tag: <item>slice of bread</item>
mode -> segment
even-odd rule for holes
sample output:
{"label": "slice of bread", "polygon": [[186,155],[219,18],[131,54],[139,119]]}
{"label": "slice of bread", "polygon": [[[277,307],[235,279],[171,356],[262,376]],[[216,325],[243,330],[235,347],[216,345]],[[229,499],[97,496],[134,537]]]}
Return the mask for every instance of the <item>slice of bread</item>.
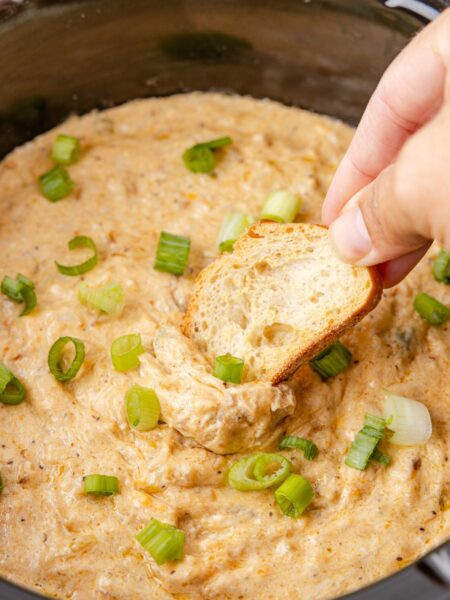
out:
{"label": "slice of bread", "polygon": [[329,243],[326,227],[299,223],[285,224],[261,222],[251,227],[235,244],[233,253],[223,255],[199,274],[183,323],[183,332],[194,341],[212,365],[216,356],[228,353],[245,360],[244,380],[249,381],[254,379],[279,383],[338,337],[375,307],[381,296],[382,287],[376,270],[348,265],[338,259]]}

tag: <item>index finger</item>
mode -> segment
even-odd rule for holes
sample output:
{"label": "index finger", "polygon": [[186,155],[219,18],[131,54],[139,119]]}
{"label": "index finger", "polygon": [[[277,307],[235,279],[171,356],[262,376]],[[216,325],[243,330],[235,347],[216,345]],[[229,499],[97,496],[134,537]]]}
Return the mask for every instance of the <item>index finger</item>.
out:
{"label": "index finger", "polygon": [[446,72],[450,57],[450,9],[447,9],[438,19],[421,31],[393,62],[383,76],[369,102],[353,139],[336,173],[326,196],[322,210],[322,220],[327,226],[336,218],[343,207],[352,196],[375,178],[387,166],[393,162],[404,142],[439,109],[444,97]]}

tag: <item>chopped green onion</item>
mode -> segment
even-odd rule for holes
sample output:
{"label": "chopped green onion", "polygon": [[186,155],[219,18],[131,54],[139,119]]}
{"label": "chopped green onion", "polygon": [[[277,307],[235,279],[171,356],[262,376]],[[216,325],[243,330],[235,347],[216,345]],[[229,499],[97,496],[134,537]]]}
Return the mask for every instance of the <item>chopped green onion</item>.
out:
{"label": "chopped green onion", "polygon": [[432,424],[430,414],[426,406],[422,403],[393,393],[386,389],[383,390],[385,397],[385,405],[384,412],[389,430],[394,431],[394,435],[389,439],[390,443],[401,445],[418,445],[426,443],[432,435]]}
{"label": "chopped green onion", "polygon": [[96,495],[107,496],[117,494],[119,491],[119,481],[117,477],[98,474],[91,474],[83,477],[84,493],[91,495]]}
{"label": "chopped green onion", "polygon": [[283,456],[278,454],[269,454],[264,453],[258,457],[255,463],[253,473],[257,481],[273,486],[282,483],[290,473],[291,469],[291,462]]}
{"label": "chopped green onion", "polygon": [[311,441],[301,437],[295,436],[285,436],[279,445],[279,449],[294,448],[300,450],[304,453],[304,457],[308,460],[313,460],[316,456],[318,452],[318,449],[315,443]]}
{"label": "chopped green onion", "polygon": [[69,250],[72,250],[80,248],[90,248],[93,252],[93,256],[82,263],[72,266],[64,266],[55,261],[55,263],[60,273],[69,276],[75,276],[84,274],[93,269],[97,265],[98,261],[97,249],[93,240],[87,236],[77,236],[68,242],[68,246]]}
{"label": "chopped green onion", "polygon": [[444,283],[450,286],[450,253],[445,250],[446,249],[442,249],[434,262],[432,270],[433,275],[436,280]]}
{"label": "chopped green onion", "polygon": [[106,285],[99,289],[95,289],[90,287],[84,282],[80,284],[78,291],[78,298],[81,303],[95,308],[105,313],[115,316],[119,316],[123,310],[124,302],[124,294],[123,289],[120,284],[114,282]]}
{"label": "chopped green onion", "polygon": [[377,449],[376,449],[372,455],[370,460],[373,461],[377,462],[386,466],[388,466],[390,462],[390,460],[389,456],[388,456]]}
{"label": "chopped green onion", "polygon": [[299,196],[293,192],[288,190],[281,190],[272,192],[266,197],[260,217],[263,220],[275,221],[281,223],[287,223],[294,222],[296,216],[301,206],[301,200]]}
{"label": "chopped green onion", "polygon": [[128,421],[131,427],[139,431],[148,431],[157,426],[160,415],[160,406],[158,397],[154,390],[136,385],[135,385],[126,393],[126,408]]}
{"label": "chopped green onion", "polygon": [[3,294],[13,301],[17,303],[23,303],[24,301],[23,294],[22,296],[23,285],[19,280],[15,280],[8,276],[5,276],[1,283],[1,290]]}
{"label": "chopped green onion", "polygon": [[[75,337],[63,336],[56,340],[50,349],[48,356],[48,364],[50,371],[58,381],[63,382],[73,379],[77,374],[85,358],[85,347],[83,342]],[[74,345],[75,355],[72,362],[66,370],[63,369],[63,355],[65,347],[70,343]]]}
{"label": "chopped green onion", "polygon": [[348,452],[345,462],[347,466],[360,470],[365,470],[377,447],[379,442],[385,436],[385,422],[382,418],[372,415],[366,414],[364,421],[364,426],[357,434]]}
{"label": "chopped green onion", "polygon": [[54,168],[39,177],[39,185],[41,192],[45,198],[52,202],[56,202],[68,196],[72,191],[75,185],[66,169],[61,166],[55,166]]}
{"label": "chopped green onion", "polygon": [[22,384],[6,366],[2,363],[0,363],[0,402],[4,404],[13,405],[21,404],[25,397],[25,390]]}
{"label": "chopped green onion", "polygon": [[184,152],[182,157],[186,168],[195,173],[209,173],[214,170],[215,164],[214,150],[221,148],[232,143],[232,139],[228,136],[206,142],[197,144],[188,149]]}
{"label": "chopped green onion", "polygon": [[235,213],[230,213],[223,220],[219,233],[217,243],[221,252],[232,252],[233,250],[234,242],[247,230],[249,226],[253,224],[256,220],[250,215]]}
{"label": "chopped green onion", "polygon": [[413,306],[417,313],[431,325],[438,326],[442,325],[450,316],[450,309],[431,296],[425,293],[419,293],[414,300]]}
{"label": "chopped green onion", "polygon": [[8,276],[4,277],[1,284],[1,292],[13,301],[17,303],[23,303],[26,305],[20,314],[20,316],[24,316],[30,313],[37,306],[37,300],[33,282],[28,278],[22,274],[18,273],[15,280]]}
{"label": "chopped green onion", "polygon": [[170,560],[181,560],[183,556],[183,550],[185,535],[183,531],[165,523],[163,523],[155,519],[151,519],[149,523],[136,537],[137,540],[146,551],[148,551],[158,565],[161,565]]}
{"label": "chopped green onion", "polygon": [[215,363],[213,375],[223,381],[231,383],[241,383],[243,377],[244,361],[241,359],[228,354],[215,357]]}
{"label": "chopped green onion", "polygon": [[324,379],[336,376],[348,367],[352,359],[352,354],[341,342],[337,341],[329,346],[310,361],[310,366]]}
{"label": "chopped green onion", "polygon": [[159,271],[166,272],[176,275],[181,275],[184,273],[190,251],[190,239],[182,236],[176,235],[162,231],[158,243],[154,265],[154,269]]}
{"label": "chopped green onion", "polygon": [[297,518],[301,516],[304,511],[310,504],[314,496],[314,492],[312,487],[306,479],[300,475],[296,474],[291,474],[275,492],[275,500],[284,514],[293,518]]}
{"label": "chopped green onion", "polygon": [[71,165],[78,161],[80,156],[80,144],[79,139],[73,136],[63,134],[59,134],[53,144],[51,157],[55,163],[65,165]]}
{"label": "chopped green onion", "polygon": [[[228,484],[235,489],[242,491],[258,491],[281,483],[289,474],[291,470],[291,465],[290,461],[281,455],[260,453],[243,458],[235,462],[228,471]],[[275,472],[270,469],[274,464],[278,465]]]}
{"label": "chopped green onion", "polygon": [[129,334],[118,338],[112,343],[111,350],[111,357],[113,365],[116,370],[124,372],[131,370],[139,366],[140,362],[138,356],[144,352],[140,334]]}

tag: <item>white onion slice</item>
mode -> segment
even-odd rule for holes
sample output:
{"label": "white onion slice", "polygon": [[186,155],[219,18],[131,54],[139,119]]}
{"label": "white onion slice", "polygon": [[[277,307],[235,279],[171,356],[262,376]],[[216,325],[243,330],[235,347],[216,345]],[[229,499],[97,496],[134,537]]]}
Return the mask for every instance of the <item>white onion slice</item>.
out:
{"label": "white onion slice", "polygon": [[432,433],[432,424],[430,415],[426,406],[420,402],[404,397],[397,395],[384,388],[385,400],[384,415],[387,422],[388,429],[394,431],[394,435],[388,440],[392,443],[399,445],[418,445],[426,443],[429,439]]}

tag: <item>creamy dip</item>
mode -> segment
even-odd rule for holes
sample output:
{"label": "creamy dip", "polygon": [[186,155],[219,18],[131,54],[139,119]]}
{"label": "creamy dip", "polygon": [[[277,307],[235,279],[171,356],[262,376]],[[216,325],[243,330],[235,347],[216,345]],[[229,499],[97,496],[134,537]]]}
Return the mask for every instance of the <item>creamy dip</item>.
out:
{"label": "creamy dip", "polygon": [[[0,576],[58,598],[117,600],[184,598],[280,599],[290,597],[319,600],[339,596],[398,570],[450,535],[449,511],[449,325],[432,329],[413,312],[412,301],[416,291],[426,291],[449,304],[450,289],[434,281],[431,274],[432,252],[401,285],[387,292],[378,308],[342,340],[353,352],[355,363],[343,374],[325,383],[306,366],[278,388],[259,382],[226,388],[212,376],[207,362],[178,329],[198,272],[218,256],[215,239],[222,219],[228,211],[259,213],[264,197],[272,190],[288,187],[304,198],[299,220],[318,223],[323,195],[353,133],[344,123],[272,102],[213,94],[192,94],[133,102],[111,110],[73,119],[12,153],[0,165],[0,277],[21,272],[35,281],[39,307],[28,316],[19,318],[20,307],[0,296],[0,358],[27,387],[26,401],[17,406],[0,405],[0,471],[5,485],[0,500]],[[315,461],[306,461],[298,451],[283,451],[298,472],[310,479],[316,498],[301,519],[284,517],[273,501],[273,491],[243,493],[226,487],[226,468],[243,453],[256,447],[273,450],[284,432],[312,439],[320,449]],[[361,472],[347,467],[342,460],[366,413],[382,414],[381,384],[426,404],[433,420],[433,436],[424,447],[385,446],[392,462],[388,468],[376,464]],[[80,137],[84,151],[80,161],[69,168],[77,187],[71,196],[53,205],[40,195],[36,178],[51,168],[49,153],[57,131]],[[185,530],[185,559],[158,567],[134,538],[152,517]],[[160,396],[163,423],[146,434],[130,429],[124,411],[124,394],[135,383],[155,388]],[[87,356],[78,376],[63,385],[48,372],[47,353],[54,340],[67,334],[84,340]],[[180,278],[152,269],[160,230],[191,237],[192,249],[186,274]],[[77,288],[82,280],[93,286],[118,281],[126,292],[125,308],[120,318],[103,316],[77,302]],[[220,155],[214,175],[191,174],[180,161],[183,151],[194,144],[230,134],[234,142]],[[66,277],[57,272],[54,261],[73,265],[81,254],[67,251],[67,241],[79,234],[92,237],[99,247],[100,265],[82,277]],[[145,350],[140,367],[125,374],[114,370],[108,353],[113,339],[128,333],[141,333]],[[121,494],[108,498],[85,497],[81,478],[91,472],[118,476]]]}

